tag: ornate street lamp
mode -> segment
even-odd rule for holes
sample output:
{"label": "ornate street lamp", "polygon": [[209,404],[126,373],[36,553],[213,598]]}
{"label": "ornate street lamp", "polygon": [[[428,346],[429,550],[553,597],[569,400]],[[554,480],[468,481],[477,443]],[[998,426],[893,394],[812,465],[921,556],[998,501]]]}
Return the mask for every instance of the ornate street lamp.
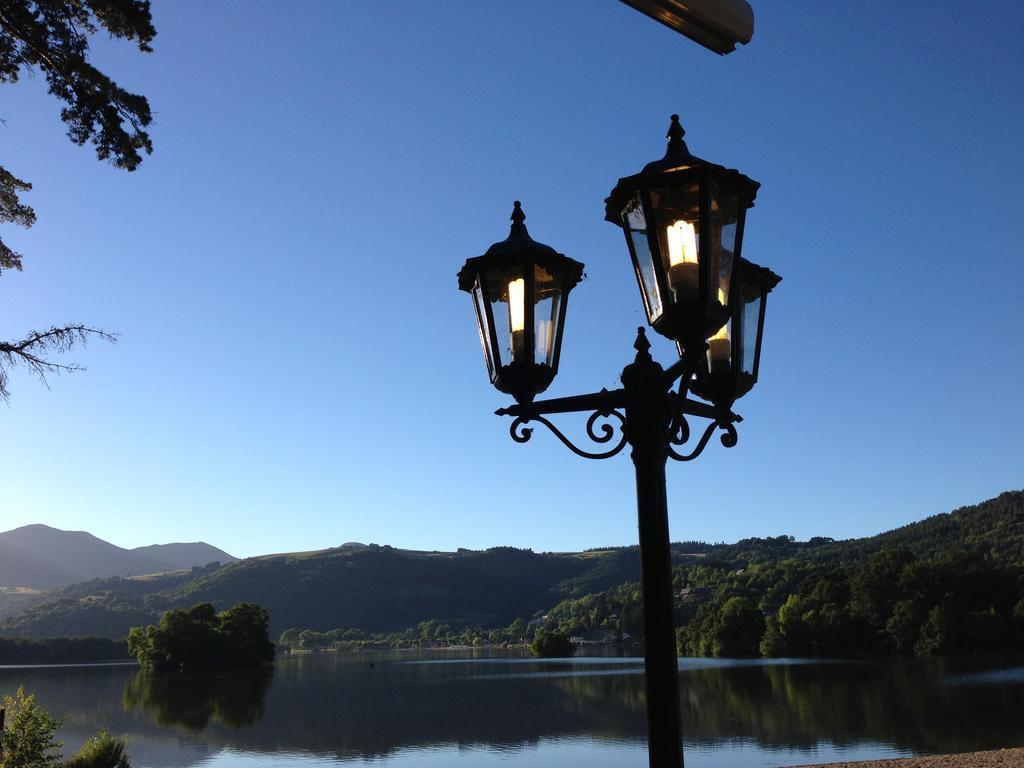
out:
{"label": "ornate street lamp", "polygon": [[[758,374],[767,296],[781,279],[770,270],[740,258],[736,267],[735,284],[736,295],[729,321],[708,340],[708,349],[689,388],[695,395],[723,407],[730,408],[735,401],[751,390],[757,380]],[[685,348],[677,341],[677,350],[682,358],[685,354]]]}
{"label": "ornate street lamp", "polygon": [[530,238],[524,223],[525,217],[519,201],[515,201],[511,217],[512,225],[508,238],[491,246],[483,256],[468,259],[458,276],[460,289],[472,294],[481,343],[491,382],[501,391],[511,395],[520,403],[526,403],[545,390],[557,372],[569,291],[582,279],[584,265]]}
{"label": "ornate street lamp", "polygon": [[[691,156],[682,140],[683,130],[673,114],[667,154],[637,175],[621,179],[606,202],[606,218],[624,229],[650,324],[660,333],[677,342],[681,358],[665,369],[651,358],[644,328],[638,328],[635,359],[621,373],[622,388],[534,402],[556,374],[568,294],[581,278],[583,265],[529,239],[517,201],[510,238],[492,246],[484,256],[469,259],[459,274],[459,288],[472,294],[485,361],[493,384],[518,402],[495,413],[514,417],[509,432],[516,442],[525,443],[532,437],[531,421],[542,424],[573,452],[588,459],[608,459],[630,444],[636,477],[643,613],[650,768],[683,768],[665,473],[666,460],[690,461],[700,455],[717,429],[724,447],[736,446],[738,415],[731,410],[734,401],[750,390],[757,378],[767,295],[781,279],[769,270],[740,259],[744,220],[759,185],[745,176]],[[598,448],[584,451],[564,435],[546,416],[567,412],[588,413],[586,435]],[[691,438],[688,416],[710,421],[691,449],[685,449]],[[710,402],[700,402],[689,397],[691,392]]]}
{"label": "ornate street lamp", "polygon": [[623,227],[650,325],[659,333],[689,348],[699,345],[728,321],[733,297],[734,266],[740,255],[746,209],[752,207],[759,184],[742,174],[691,155],[683,138],[685,133],[676,115],[672,115],[665,157],[646,165],[640,173],[620,180],[606,201],[606,220]]}

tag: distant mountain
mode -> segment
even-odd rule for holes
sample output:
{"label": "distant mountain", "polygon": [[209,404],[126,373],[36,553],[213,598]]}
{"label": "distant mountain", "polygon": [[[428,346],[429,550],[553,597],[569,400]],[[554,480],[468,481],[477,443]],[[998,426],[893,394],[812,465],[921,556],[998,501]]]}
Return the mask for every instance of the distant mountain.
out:
{"label": "distant mountain", "polygon": [[83,531],[65,531],[36,523],[0,533],[0,586],[50,589],[96,578],[139,575],[185,569],[215,561],[223,563],[233,562],[238,559],[221,550],[204,543],[170,544],[123,549]]}
{"label": "distant mountain", "polygon": [[[263,556],[235,562],[223,552],[218,559],[227,564],[156,577],[106,578],[68,586],[0,624],[0,635],[27,637],[99,635],[122,638],[131,626],[156,620],[162,611],[209,600],[221,611],[239,602],[255,602],[269,610],[273,635],[293,626],[323,631],[341,627],[375,631],[396,631],[436,618],[455,626],[499,627],[549,610],[562,600],[597,594],[639,578],[639,555],[637,546],[572,553],[539,553],[502,546],[484,551],[414,552],[385,546],[349,544],[328,550]],[[678,543],[672,545],[677,572],[702,565],[722,574],[741,574],[749,564],[796,561],[814,568],[853,567],[880,552],[903,549],[925,558],[954,551],[990,559],[1024,575],[1024,491],[1013,491],[991,500],[868,538],[837,541],[820,536],[801,543],[788,536],[747,539],[731,544]]]}
{"label": "distant mountain", "polygon": [[215,562],[223,564],[238,561],[236,558],[217,548],[204,542],[191,542],[187,543],[173,543],[152,545],[134,548],[130,552],[148,556],[153,560],[167,566],[162,570],[182,570]]}

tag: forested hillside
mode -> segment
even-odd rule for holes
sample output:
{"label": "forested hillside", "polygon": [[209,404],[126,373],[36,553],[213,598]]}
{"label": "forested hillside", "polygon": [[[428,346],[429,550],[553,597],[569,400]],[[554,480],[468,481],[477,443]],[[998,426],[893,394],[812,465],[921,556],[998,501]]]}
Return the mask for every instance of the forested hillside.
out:
{"label": "forested hillside", "polygon": [[[869,538],[839,542],[821,539],[798,543],[787,537],[747,540],[715,548],[703,562],[675,567],[679,652],[692,655],[737,656],[849,656],[891,653],[929,654],[1024,651],[1024,492],[1007,492],[997,498]],[[564,602],[548,613],[547,628],[576,635],[591,629],[638,630],[639,590],[623,588]]]}
{"label": "forested hillside", "polygon": [[[961,508],[951,513],[935,515],[922,521],[869,538],[851,541],[834,553],[837,560],[853,561],[887,549],[904,548],[918,556],[933,555],[941,552],[957,550],[994,558],[1019,566],[1024,566],[1024,491],[1007,492],[980,504]],[[830,548],[825,548],[826,554],[831,555]]]}
{"label": "forested hillside", "polygon": [[[714,655],[834,655],[1024,649],[1024,492],[1008,492],[994,499],[869,538],[837,542],[823,537],[800,543],[787,536],[714,545],[692,542],[673,545],[680,648],[686,653]],[[636,638],[641,629],[636,546],[574,553],[543,553],[500,547],[484,551],[408,552],[385,546],[348,545],[319,552],[267,556],[150,579],[103,579],[69,587],[0,626],[0,636],[97,635],[121,639],[131,626],[153,622],[163,610],[211,601],[220,611],[242,601],[256,603],[268,609],[274,637],[289,628],[293,639],[307,629],[306,641],[363,638],[473,642],[488,639],[519,639],[541,627],[576,635],[594,630],[609,636]]]}
{"label": "forested hillside", "polygon": [[481,551],[461,550],[451,553],[401,551],[388,546],[371,545],[367,547],[350,546],[318,552],[252,558],[225,566],[197,568],[188,574],[173,574],[150,579],[126,578],[99,579],[59,590],[52,598],[0,625],[0,636],[33,637],[64,635],[124,637],[131,626],[153,622],[164,610],[210,601],[221,610],[241,602],[254,602],[269,610],[274,636],[292,625],[318,630],[331,630],[341,624],[391,632],[439,616],[452,625],[504,626],[517,618],[544,610],[565,597],[580,595],[638,578],[639,562],[636,548],[580,553],[556,554],[502,547]]}
{"label": "forested hillside", "polygon": [[950,513],[937,514],[921,521],[870,537],[840,541],[822,537],[813,538],[806,542],[798,542],[787,536],[763,539],[755,538],[742,540],[734,544],[714,546],[713,550],[715,559],[733,562],[752,562],[800,557],[834,565],[854,563],[884,550],[904,549],[918,556],[929,556],[952,550],[994,557],[1010,564],[1024,565],[1024,491],[1011,491],[977,505],[963,507]]}

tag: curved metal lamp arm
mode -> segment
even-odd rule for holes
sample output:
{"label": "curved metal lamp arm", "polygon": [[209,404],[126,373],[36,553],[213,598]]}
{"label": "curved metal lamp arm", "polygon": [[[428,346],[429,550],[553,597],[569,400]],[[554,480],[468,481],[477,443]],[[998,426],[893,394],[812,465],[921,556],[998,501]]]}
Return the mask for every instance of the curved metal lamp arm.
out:
{"label": "curved metal lamp arm", "polygon": [[[518,443],[525,443],[531,439],[533,430],[525,425],[531,421],[537,421],[545,426],[567,447],[576,454],[586,459],[606,459],[618,454],[627,443],[624,427],[626,419],[617,409],[595,411],[589,416],[586,426],[587,437],[596,444],[607,444],[613,439],[616,429],[608,422],[597,425],[598,419],[613,417],[618,420],[620,437],[616,444],[606,451],[600,452],[585,451],[577,446],[547,419],[539,415],[517,416],[510,425],[510,436]],[[600,434],[594,428],[598,427]]]}
{"label": "curved metal lamp arm", "polygon": [[[707,427],[694,449],[689,454],[681,454],[673,448],[673,443],[677,445],[681,444],[673,438],[667,446],[668,455],[673,459],[679,461],[690,461],[698,457],[707,445],[716,428],[720,428],[724,430],[720,438],[722,445],[727,448],[734,447],[738,441],[738,434],[733,423],[729,421],[722,422],[713,420]],[[688,427],[686,433],[688,436]]]}
{"label": "curved metal lamp arm", "polygon": [[[627,390],[622,388],[580,395],[516,404],[496,410],[495,414],[514,416],[509,431],[514,441],[521,444],[531,439],[534,430],[526,425],[533,421],[540,422],[574,453],[587,459],[607,459],[621,452],[627,443]],[[646,396],[669,399],[667,404],[672,420],[666,424],[665,447],[667,455],[677,461],[691,461],[702,453],[717,427],[724,431],[720,438],[723,446],[734,447],[739,439],[734,424],[743,419],[728,408],[687,398],[690,378],[705,349],[701,348],[682,358],[663,372],[659,369]],[[618,420],[619,439],[605,451],[586,451],[575,444],[545,417],[554,413],[590,413],[586,425],[587,437],[599,446],[611,444],[615,436],[616,428],[608,422],[598,424],[599,418]],[[688,415],[711,420],[699,441],[690,453],[682,454],[674,448],[684,446],[691,438]],[[638,333],[636,366],[650,364],[649,345],[641,328]],[[679,392],[672,391],[678,380]],[[625,378],[632,366],[622,372]]]}

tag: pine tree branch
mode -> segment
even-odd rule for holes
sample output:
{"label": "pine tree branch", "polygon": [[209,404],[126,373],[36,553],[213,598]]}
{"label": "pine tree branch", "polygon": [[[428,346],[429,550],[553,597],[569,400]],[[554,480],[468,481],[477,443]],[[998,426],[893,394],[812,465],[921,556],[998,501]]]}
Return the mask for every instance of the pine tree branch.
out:
{"label": "pine tree branch", "polygon": [[50,374],[58,374],[65,371],[79,371],[85,368],[74,363],[63,363],[52,360],[49,356],[67,352],[78,344],[85,345],[93,337],[112,343],[116,342],[119,335],[84,325],[76,324],[59,327],[54,326],[45,331],[33,331],[18,342],[0,342],[0,400],[7,401],[11,395],[8,389],[8,369],[20,365],[28,368],[44,385],[48,386],[46,377]]}

